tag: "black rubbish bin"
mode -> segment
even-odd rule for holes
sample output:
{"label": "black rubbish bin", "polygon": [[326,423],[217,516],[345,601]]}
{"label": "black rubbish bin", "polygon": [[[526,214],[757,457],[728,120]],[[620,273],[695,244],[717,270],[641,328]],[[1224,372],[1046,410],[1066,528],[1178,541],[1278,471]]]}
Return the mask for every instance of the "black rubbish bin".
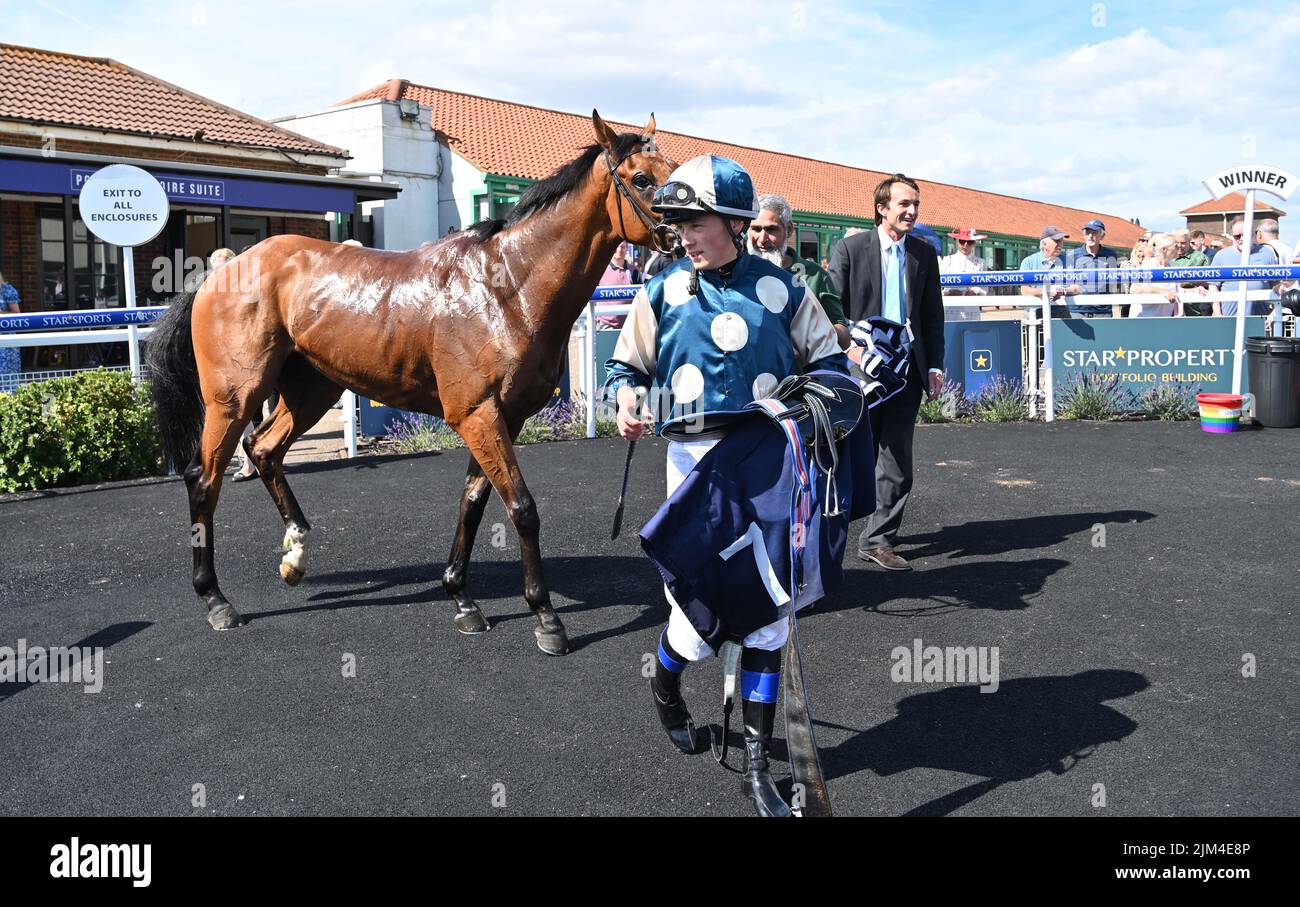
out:
{"label": "black rubbish bin", "polygon": [[1256,400],[1255,417],[1264,427],[1285,428],[1300,427],[1300,338],[1251,337],[1246,340],[1250,388]]}

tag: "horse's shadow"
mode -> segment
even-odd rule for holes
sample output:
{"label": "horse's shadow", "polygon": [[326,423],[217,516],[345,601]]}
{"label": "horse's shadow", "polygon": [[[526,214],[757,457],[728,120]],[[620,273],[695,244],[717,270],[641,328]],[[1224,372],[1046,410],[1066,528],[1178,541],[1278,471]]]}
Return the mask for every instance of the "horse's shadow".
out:
{"label": "horse's shadow", "polygon": [[[974,775],[984,779],[916,806],[907,815],[947,815],[994,789],[1047,771],[1063,775],[1105,743],[1121,740],[1135,731],[1139,725],[1104,702],[1140,693],[1150,684],[1139,672],[1100,668],[1066,676],[1047,676],[1003,681],[995,692],[982,693],[977,686],[950,687],[907,697],[898,704],[895,718],[856,734],[837,746],[820,749],[826,778],[844,777],[866,768],[883,777],[920,767]],[[818,721],[825,727],[847,728]]]}
{"label": "horse's shadow", "polygon": [[[562,615],[585,613],[611,606],[638,606],[638,616],[617,626],[569,638],[574,649],[606,639],[659,626],[667,620],[668,610],[657,571],[646,558],[622,556],[583,556],[579,557],[548,557],[545,562],[548,591],[574,601],[555,610]],[[306,605],[243,614],[248,621],[310,612],[416,604],[444,606],[449,621],[455,608],[442,590],[441,577],[446,565],[428,562],[377,569],[331,571],[306,578],[304,585],[333,587],[313,591]],[[500,599],[520,599],[520,608],[490,618],[495,625],[532,617],[532,613],[522,601],[522,564],[517,560],[505,561],[474,561],[469,575],[469,591],[480,604]],[[633,599],[628,590],[643,590]]]}
{"label": "horse's shadow", "polygon": [[[105,627],[76,642],[67,644],[66,648],[79,650],[100,648],[107,649],[136,635],[152,625],[150,621],[123,621]],[[11,681],[0,685],[0,705],[34,685],[37,681]]]}

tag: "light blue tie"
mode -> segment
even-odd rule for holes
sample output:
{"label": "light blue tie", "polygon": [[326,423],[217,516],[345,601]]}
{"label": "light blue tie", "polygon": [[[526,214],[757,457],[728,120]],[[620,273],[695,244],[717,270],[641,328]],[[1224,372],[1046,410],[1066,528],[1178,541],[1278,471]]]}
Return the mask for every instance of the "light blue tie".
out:
{"label": "light blue tie", "polygon": [[900,244],[896,243],[889,248],[890,261],[886,270],[885,303],[883,315],[886,319],[900,324],[904,323],[902,297],[902,273]]}

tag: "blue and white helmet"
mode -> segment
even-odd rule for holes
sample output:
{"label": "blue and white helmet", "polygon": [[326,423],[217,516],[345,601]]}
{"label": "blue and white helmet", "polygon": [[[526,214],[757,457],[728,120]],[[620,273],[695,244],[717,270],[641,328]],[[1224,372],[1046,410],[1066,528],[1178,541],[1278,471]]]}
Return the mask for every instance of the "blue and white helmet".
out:
{"label": "blue and white helmet", "polygon": [[749,173],[732,159],[711,155],[700,155],[686,162],[675,169],[665,184],[656,191],[652,207],[655,212],[662,214],[666,223],[673,223],[692,219],[706,213],[749,219],[757,217],[758,213],[754,208],[754,188]]}

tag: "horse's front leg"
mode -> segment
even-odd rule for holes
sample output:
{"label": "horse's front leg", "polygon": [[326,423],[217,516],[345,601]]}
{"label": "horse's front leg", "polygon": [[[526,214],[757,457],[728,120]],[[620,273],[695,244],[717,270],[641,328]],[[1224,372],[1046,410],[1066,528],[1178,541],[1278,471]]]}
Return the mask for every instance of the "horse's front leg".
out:
{"label": "horse's front leg", "polygon": [[465,485],[460,504],[456,534],[443,577],[444,590],[457,606],[457,613],[454,619],[455,628],[463,634],[474,634],[487,631],[491,626],[467,590],[467,569],[481,519],[491,494],[492,487],[477,460],[471,454]]}
{"label": "horse's front leg", "polygon": [[525,575],[524,596],[538,621],[534,631],[538,647],[548,655],[566,655],[569,650],[568,640],[562,623],[553,608],[544,578],[539,542],[540,520],[535,503],[519,469],[511,440],[513,433],[502,414],[498,401],[490,400],[477,408],[457,428],[478,463],[501,498],[518,534]]}

